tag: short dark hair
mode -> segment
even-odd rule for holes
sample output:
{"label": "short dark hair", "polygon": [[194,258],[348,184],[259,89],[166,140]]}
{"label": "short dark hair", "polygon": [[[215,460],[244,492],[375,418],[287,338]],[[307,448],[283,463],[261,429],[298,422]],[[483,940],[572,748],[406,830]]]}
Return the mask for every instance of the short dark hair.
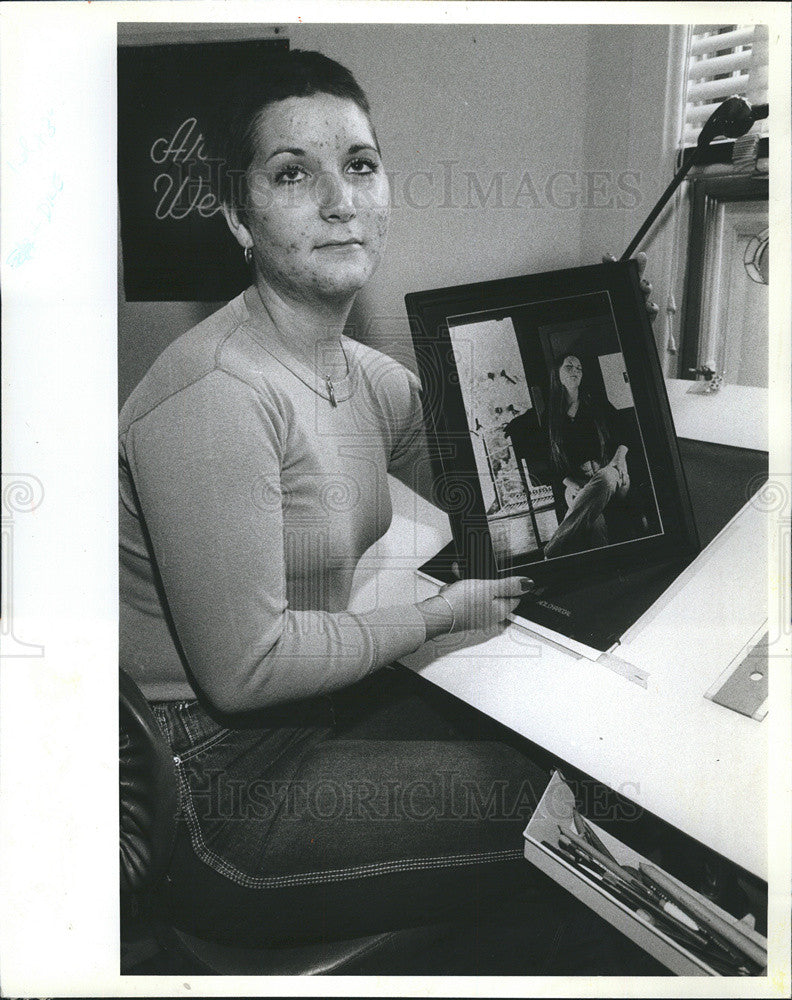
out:
{"label": "short dark hair", "polygon": [[217,164],[212,173],[215,183],[215,194],[222,205],[236,209],[243,222],[248,193],[247,172],[255,157],[256,125],[263,109],[270,104],[292,97],[309,97],[319,92],[354,101],[371,122],[370,107],[366,96],[352,74],[346,67],[316,51],[293,50],[276,52],[266,58],[253,72],[247,71],[239,75],[224,89],[206,123],[204,134],[206,152]]}

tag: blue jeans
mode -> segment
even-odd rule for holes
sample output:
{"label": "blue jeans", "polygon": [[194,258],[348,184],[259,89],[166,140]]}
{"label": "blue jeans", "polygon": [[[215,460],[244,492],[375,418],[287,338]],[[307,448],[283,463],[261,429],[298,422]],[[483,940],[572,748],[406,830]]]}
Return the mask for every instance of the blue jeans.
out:
{"label": "blue jeans", "polygon": [[[454,919],[479,919],[489,905],[519,913],[530,925],[530,944],[538,956],[537,972],[549,968],[576,902],[524,859],[522,832],[549,777],[528,757],[504,743],[462,735],[442,712],[404,689],[388,668],[340,695],[301,702],[230,724],[211,717],[196,701],[153,704],[154,712],[175,754],[180,783],[179,831],[167,884],[168,904],[176,923],[197,934],[238,944],[285,944],[354,936]],[[576,955],[587,932],[601,958],[601,933],[576,930]]]}
{"label": "blue jeans", "polygon": [[567,513],[545,548],[544,555],[549,558],[608,545],[608,532],[603,513],[606,507],[617,493],[619,482],[618,472],[611,466],[606,466],[595,473],[577,495],[570,505]]}

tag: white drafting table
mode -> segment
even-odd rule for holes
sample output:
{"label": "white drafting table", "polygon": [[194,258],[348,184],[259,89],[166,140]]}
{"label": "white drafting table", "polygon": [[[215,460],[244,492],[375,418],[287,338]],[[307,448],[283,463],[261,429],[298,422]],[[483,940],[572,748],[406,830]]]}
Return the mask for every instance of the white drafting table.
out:
{"label": "white drafting table", "polygon": [[[432,682],[598,780],[763,879],[767,880],[767,725],[713,703],[703,695],[761,627],[767,615],[767,524],[760,507],[749,502],[650,611],[650,621],[616,650],[618,657],[649,673],[646,689],[602,663],[586,659],[513,625],[489,634],[483,641],[461,647],[462,636],[442,637],[402,661]],[[391,479],[394,515],[390,531],[364,556],[354,580],[352,609],[422,600],[436,592],[437,586],[415,575],[414,570],[452,539],[447,516],[401,483]]]}

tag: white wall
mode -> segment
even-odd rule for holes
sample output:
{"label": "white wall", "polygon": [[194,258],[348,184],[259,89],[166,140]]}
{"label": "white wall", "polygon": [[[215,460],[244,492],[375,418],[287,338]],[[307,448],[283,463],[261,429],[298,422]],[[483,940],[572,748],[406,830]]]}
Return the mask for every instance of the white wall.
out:
{"label": "white wall", "polygon": [[[657,149],[662,131],[668,28],[660,26],[515,25],[443,26],[419,25],[293,25],[283,29],[293,48],[316,48],[350,67],[369,96],[386,164],[393,181],[394,205],[388,251],[380,271],[359,298],[351,319],[357,336],[410,364],[414,363],[403,297],[410,291],[599,261],[604,250],[620,253],[664,185],[668,171],[658,163]],[[122,402],[154,358],[168,342],[212,310],[212,305],[189,303],[126,303],[119,289],[119,394]],[[637,194],[618,190],[618,172],[638,171]],[[638,204],[632,209],[598,207],[611,197]],[[271,28],[250,26],[242,33],[251,37],[271,35]],[[610,171],[590,189],[586,171]]]}
{"label": "white wall", "polygon": [[[614,177],[616,195],[611,199],[601,180],[593,179],[593,196],[581,216],[581,260],[598,260],[603,252],[610,252],[619,258],[674,175],[676,132],[671,116],[675,101],[675,59],[681,58],[679,25],[600,25],[587,27],[588,56],[587,67],[588,94],[583,157],[586,171]],[[668,205],[641,248],[648,254],[646,275],[653,285],[652,297],[661,310],[654,324],[656,340],[664,372],[676,374],[676,357],[667,351],[666,314],[669,293],[673,290],[678,311],[674,330],[678,332],[682,304],[683,274],[674,274],[673,258],[675,229],[684,232],[686,215],[683,190]]]}

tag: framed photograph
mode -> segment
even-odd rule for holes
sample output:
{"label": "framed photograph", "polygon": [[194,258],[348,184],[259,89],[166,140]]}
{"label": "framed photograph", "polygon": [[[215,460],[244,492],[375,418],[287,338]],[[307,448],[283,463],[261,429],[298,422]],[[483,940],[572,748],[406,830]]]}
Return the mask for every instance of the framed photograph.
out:
{"label": "framed photograph", "polygon": [[698,552],[698,540],[658,357],[634,261],[556,271],[409,294],[406,301],[422,383],[435,480],[435,500],[450,516],[457,555],[469,577],[529,576],[538,584],[530,617],[598,649],[608,648]]}

